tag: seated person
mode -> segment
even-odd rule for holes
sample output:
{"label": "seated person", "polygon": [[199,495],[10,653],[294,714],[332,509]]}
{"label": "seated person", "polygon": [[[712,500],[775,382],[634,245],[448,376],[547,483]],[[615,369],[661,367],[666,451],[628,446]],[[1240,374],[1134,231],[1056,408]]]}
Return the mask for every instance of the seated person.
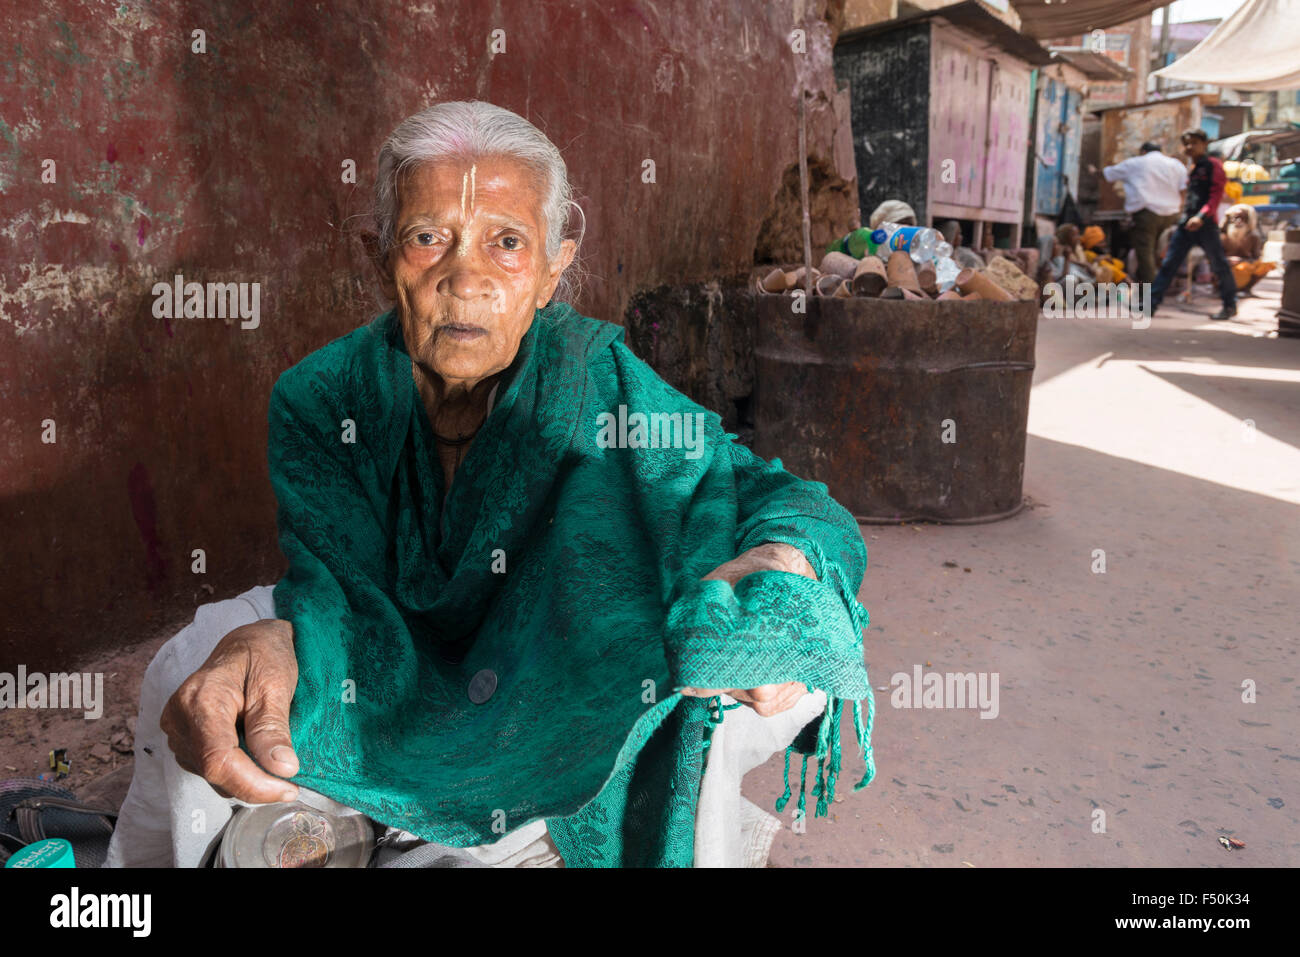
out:
{"label": "seated person", "polygon": [[1039,269],[1038,281],[1042,284],[1050,283],[1064,283],[1068,276],[1076,283],[1092,283],[1097,281],[1096,273],[1083,248],[1079,227],[1072,224],[1063,224],[1057,230],[1051,256]]}
{"label": "seated person", "polygon": [[270,394],[268,456],[286,575],[276,585],[201,607],[193,625],[168,642],[151,664],[142,689],[134,776],[109,849],[108,865],[195,866],[235,805],[292,802],[302,788],[359,812],[404,839],[475,852],[495,865],[634,866],[763,865],[780,821],[740,797],[740,775],[782,748],[815,758],[816,814],[825,816],[840,770],[840,724],[851,711],[870,782],[872,702],[861,646],[866,614],[856,600],[868,557],[857,523],[818,483],[802,480],[737,444],[718,418],[673,389],[624,344],[622,327],[582,316],[559,297],[582,235],[570,233],[571,189],[562,153],[533,124],[484,101],[434,104],[400,123],[380,149],[368,251],[391,309],[284,370]]}
{"label": "seated person", "polygon": [[1277,263],[1262,261],[1263,239],[1257,228],[1257,215],[1254,207],[1248,204],[1237,204],[1228,209],[1221,232],[1222,241],[1239,293],[1247,293],[1257,281],[1272,270]]}
{"label": "seated person", "polygon": [[887,200],[877,206],[869,218],[869,227],[874,230],[883,223],[892,223],[904,226],[914,226],[918,224],[915,212],[908,204],[900,200]]}
{"label": "seated person", "polygon": [[947,220],[937,227],[944,238],[953,248],[952,258],[960,268],[984,269],[986,264],[983,258],[970,248],[963,245],[963,236],[959,222],[955,220]]}
{"label": "seated person", "polygon": [[1092,267],[1094,276],[1098,283],[1107,284],[1121,283],[1127,281],[1127,275],[1122,264],[1118,259],[1107,254],[1104,242],[1105,234],[1101,227],[1094,225],[1086,227],[1081,236],[1079,244],[1083,251],[1087,263]]}

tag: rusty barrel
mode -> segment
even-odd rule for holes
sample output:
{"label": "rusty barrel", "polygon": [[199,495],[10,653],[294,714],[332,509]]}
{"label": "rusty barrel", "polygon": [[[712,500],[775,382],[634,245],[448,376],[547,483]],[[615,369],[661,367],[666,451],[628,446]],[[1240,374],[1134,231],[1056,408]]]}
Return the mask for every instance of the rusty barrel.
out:
{"label": "rusty barrel", "polygon": [[990,521],[1011,516],[1021,509],[1028,410],[1039,307],[1034,302],[923,301],[811,297],[805,314],[794,313],[794,298],[759,292],[754,399],[755,451],[767,459],[778,457],[793,474],[825,483],[832,496],[863,522],[925,521],[964,522]]}

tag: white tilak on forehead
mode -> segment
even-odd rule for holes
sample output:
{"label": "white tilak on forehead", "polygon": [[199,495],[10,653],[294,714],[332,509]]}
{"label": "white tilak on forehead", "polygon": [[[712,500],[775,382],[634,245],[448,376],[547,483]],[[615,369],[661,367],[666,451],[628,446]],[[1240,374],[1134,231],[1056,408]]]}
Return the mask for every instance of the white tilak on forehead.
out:
{"label": "white tilak on forehead", "polygon": [[[475,202],[475,188],[476,164],[472,164],[470,172],[463,175],[462,195],[461,199],[462,231],[458,248],[458,256],[468,256],[470,225],[473,214]],[[466,195],[467,189],[469,196],[469,219],[466,213]]]}

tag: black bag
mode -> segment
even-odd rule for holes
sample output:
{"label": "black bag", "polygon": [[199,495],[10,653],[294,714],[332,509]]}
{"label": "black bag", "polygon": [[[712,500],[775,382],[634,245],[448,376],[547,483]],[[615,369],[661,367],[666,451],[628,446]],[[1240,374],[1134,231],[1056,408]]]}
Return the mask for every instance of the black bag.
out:
{"label": "black bag", "polygon": [[0,782],[0,864],[27,845],[49,838],[63,838],[72,845],[75,864],[77,868],[98,868],[103,866],[117,818],[116,811],[82,804],[69,788],[36,779],[15,779]]}

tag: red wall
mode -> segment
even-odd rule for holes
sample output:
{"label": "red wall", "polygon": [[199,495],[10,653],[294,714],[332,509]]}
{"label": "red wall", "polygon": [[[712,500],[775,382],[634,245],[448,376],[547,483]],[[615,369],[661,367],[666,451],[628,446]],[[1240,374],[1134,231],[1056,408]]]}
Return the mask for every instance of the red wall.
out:
{"label": "red wall", "polygon": [[[794,23],[790,4],[667,2],[331,3],[3,2],[6,30],[0,87],[0,472],[0,668],[63,666],[83,652],[132,644],[191,619],[195,605],[278,579],[281,569],[265,462],[265,410],[270,387],[281,370],[380,311],[357,241],[341,227],[367,212],[376,151],[397,121],[438,99],[486,98],[531,118],[563,149],[588,219],[584,255],[592,277],[579,309],[617,322],[636,290],[736,273],[752,263],[756,237],[796,151],[795,69],[817,88],[831,87],[829,31],[811,0],[806,21]],[[179,273],[193,281],[261,282],[261,325],[249,331],[219,319],[156,319],[151,289]],[[828,158],[836,124],[830,109],[812,114],[810,152]],[[809,31],[808,54],[792,54],[787,35],[798,25]],[[505,29],[506,53],[488,55],[489,34]],[[191,573],[191,550],[206,549],[207,574]],[[657,161],[657,184],[641,183],[643,159]],[[357,185],[341,182],[341,162],[356,160]],[[190,52],[193,29],[206,30],[207,53]],[[41,182],[45,159],[55,160],[57,182]],[[40,441],[46,419],[56,422],[56,443]]]}

